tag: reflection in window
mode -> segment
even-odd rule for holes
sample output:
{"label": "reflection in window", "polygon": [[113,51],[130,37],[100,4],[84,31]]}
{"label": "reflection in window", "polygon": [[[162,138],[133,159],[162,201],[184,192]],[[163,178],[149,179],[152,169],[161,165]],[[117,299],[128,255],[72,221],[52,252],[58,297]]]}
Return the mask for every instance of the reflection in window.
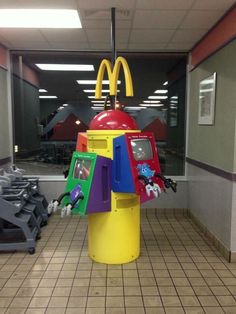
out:
{"label": "reflection in window", "polygon": [[[43,71],[36,67],[36,63],[49,63],[78,64],[78,60],[83,64],[92,64],[97,70],[102,59],[111,57],[109,53],[57,52],[26,52],[17,51],[12,52],[14,105],[14,144],[18,146],[18,150],[15,154],[15,161],[18,166],[25,169],[27,174],[40,175],[62,175],[63,170],[69,166],[73,151],[76,149],[77,132],[86,132],[91,120],[95,115],[103,110],[103,104],[99,102],[94,106],[94,99],[87,97],[95,94],[86,92],[95,89],[95,84],[77,84],[81,80],[96,80],[97,72]],[[117,97],[124,110],[135,119],[141,131],[149,131],[154,133],[162,171],[168,175],[184,175],[185,133],[185,83],[186,55],[179,53],[168,54],[152,53],[121,53],[127,60],[131,70],[134,87],[134,97],[125,97],[125,83],[124,76],[121,70],[119,89]],[[58,98],[39,98],[40,95],[47,96],[55,96]],[[141,146],[143,155],[147,154]],[[109,90],[106,84],[103,89]]]}

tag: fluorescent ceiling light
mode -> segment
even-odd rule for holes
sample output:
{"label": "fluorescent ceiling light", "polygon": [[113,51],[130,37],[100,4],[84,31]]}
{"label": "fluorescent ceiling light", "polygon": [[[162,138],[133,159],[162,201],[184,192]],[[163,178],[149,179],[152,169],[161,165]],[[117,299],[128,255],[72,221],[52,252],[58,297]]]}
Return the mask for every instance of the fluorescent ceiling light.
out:
{"label": "fluorescent ceiling light", "polygon": [[154,101],[149,100],[146,100],[142,102],[144,103],[151,104],[160,103],[160,101],[158,100],[152,100]]}
{"label": "fluorescent ceiling light", "polygon": [[170,99],[178,99],[178,96],[171,96]]}
{"label": "fluorescent ceiling light", "polygon": [[95,106],[100,107],[104,107],[104,104],[98,103],[94,103],[93,106],[94,106],[97,107]]}
{"label": "fluorescent ceiling light", "polygon": [[38,89],[40,90],[38,91],[43,93],[48,91],[45,89]]}
{"label": "fluorescent ceiling light", "polygon": [[169,97],[167,96],[149,96],[148,99],[166,99]]}
{"label": "fluorescent ceiling light", "polygon": [[64,104],[61,106],[66,107],[68,106],[68,104]]}
{"label": "fluorescent ceiling light", "polygon": [[205,85],[212,84],[214,81],[214,79],[206,79],[202,81],[201,80],[200,85]]}
{"label": "fluorescent ceiling light", "polygon": [[169,85],[168,84],[168,81],[166,81],[162,84],[165,86]]}
{"label": "fluorescent ceiling light", "polygon": [[208,88],[210,89],[200,89],[200,93],[211,92],[215,89],[212,88]]}
{"label": "fluorescent ceiling light", "polygon": [[159,103],[161,104],[139,104],[140,106],[147,107],[160,107],[165,105],[163,104]]}
{"label": "fluorescent ceiling light", "polygon": [[[95,85],[97,81],[95,80],[77,80],[78,85],[79,84],[86,85]],[[104,80],[103,79],[102,84],[107,85],[109,85],[109,80]],[[121,84],[121,81],[119,80],[118,79],[117,84]]]}
{"label": "fluorescent ceiling light", "polygon": [[[83,91],[83,92],[88,93],[95,93],[95,90],[93,89],[86,89],[84,90]],[[110,93],[110,90],[102,90],[102,93]],[[117,92],[120,92],[120,90],[117,90]]]}
{"label": "fluorescent ceiling light", "polygon": [[40,68],[42,70],[59,71],[94,71],[94,67],[93,65],[79,64],[36,64],[36,66]]}
{"label": "fluorescent ceiling light", "polygon": [[176,100],[171,100],[171,102],[169,103],[178,104],[178,101]]}
{"label": "fluorescent ceiling light", "polygon": [[46,99],[50,99],[57,98],[57,96],[52,96],[49,95],[45,96],[39,96],[39,98]]}
{"label": "fluorescent ceiling light", "polygon": [[[88,96],[88,98],[93,99],[95,99],[95,96]],[[100,99],[105,99],[107,97],[105,96],[101,96]]]}
{"label": "fluorescent ceiling light", "polygon": [[[98,103],[96,104],[101,103],[99,104],[104,104],[104,100],[95,100],[90,102],[94,103]],[[108,102],[109,104],[109,101]]]}
{"label": "fluorescent ceiling light", "polygon": [[94,110],[101,110],[101,111],[105,109],[102,107],[98,107],[92,106],[91,108]]}
{"label": "fluorescent ceiling light", "polygon": [[168,90],[164,89],[159,89],[161,90],[157,90],[153,93],[161,94],[165,94],[168,93]]}
{"label": "fluorescent ceiling light", "polygon": [[0,27],[11,28],[82,28],[79,16],[77,10],[61,9],[0,9]]}
{"label": "fluorescent ceiling light", "polygon": [[132,106],[128,106],[124,107],[125,110],[132,111],[139,111],[144,109],[148,109],[146,107],[142,107]]}

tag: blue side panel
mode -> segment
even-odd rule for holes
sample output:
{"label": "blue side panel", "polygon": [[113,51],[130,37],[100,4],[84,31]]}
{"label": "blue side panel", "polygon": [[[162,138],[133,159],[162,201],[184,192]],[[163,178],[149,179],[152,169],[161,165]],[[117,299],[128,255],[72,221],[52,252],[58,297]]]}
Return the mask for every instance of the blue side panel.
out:
{"label": "blue side panel", "polygon": [[129,158],[127,147],[126,143],[125,136],[119,136],[113,140],[113,151],[112,174],[112,188],[113,192],[126,193],[135,193],[135,183],[134,185],[131,169],[131,164]]}

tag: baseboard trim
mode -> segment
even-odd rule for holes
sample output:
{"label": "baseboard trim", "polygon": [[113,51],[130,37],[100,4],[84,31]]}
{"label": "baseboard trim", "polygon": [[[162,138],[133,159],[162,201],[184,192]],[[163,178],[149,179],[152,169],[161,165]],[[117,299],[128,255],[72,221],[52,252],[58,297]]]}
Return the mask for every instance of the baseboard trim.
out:
{"label": "baseboard trim", "polygon": [[[208,239],[210,240],[217,249],[223,256],[228,262],[233,262],[233,257],[235,262],[236,260],[236,252],[231,252],[215,235],[210,231],[207,228],[189,209],[188,211],[188,215],[194,222]],[[233,253],[235,254],[232,254]]]}

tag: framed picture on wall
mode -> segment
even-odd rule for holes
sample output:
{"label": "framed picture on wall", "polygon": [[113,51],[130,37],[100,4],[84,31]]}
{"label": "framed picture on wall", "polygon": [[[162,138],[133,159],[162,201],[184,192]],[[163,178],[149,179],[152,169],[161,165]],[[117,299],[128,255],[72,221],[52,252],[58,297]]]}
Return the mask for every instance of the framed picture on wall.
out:
{"label": "framed picture on wall", "polygon": [[198,124],[201,125],[213,125],[214,123],[215,110],[216,80],[216,72],[210,76],[200,81],[199,88],[199,98],[198,119]]}

